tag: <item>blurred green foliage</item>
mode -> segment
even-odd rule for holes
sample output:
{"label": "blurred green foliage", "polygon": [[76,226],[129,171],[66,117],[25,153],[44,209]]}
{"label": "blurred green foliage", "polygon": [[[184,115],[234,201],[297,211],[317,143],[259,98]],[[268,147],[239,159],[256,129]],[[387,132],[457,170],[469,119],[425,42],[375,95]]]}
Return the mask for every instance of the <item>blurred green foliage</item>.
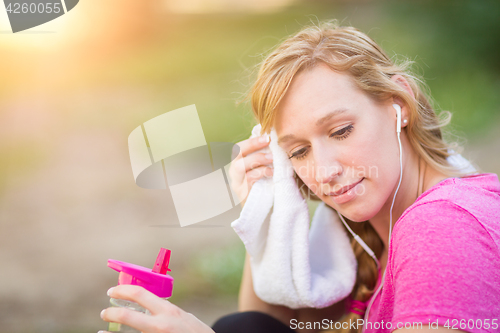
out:
{"label": "blurred green foliage", "polygon": [[[408,1],[350,2],[314,1],[300,2],[281,12],[262,14],[198,14],[165,17],[167,23],[145,42],[122,52],[110,61],[97,61],[81,66],[80,71],[72,74],[76,78],[72,84],[79,87],[137,86],[155,93],[155,98],[140,111],[121,109],[120,116],[131,126],[172,109],[196,103],[208,141],[238,141],[247,138],[254,121],[248,105],[235,105],[249,88],[255,76],[255,66],[276,45],[287,36],[296,32],[306,24],[336,17],[344,25],[352,25],[369,34],[392,56],[398,59],[407,57],[415,61],[415,70],[425,78],[440,109],[451,110],[454,114],[453,124],[467,135],[477,135],[494,123],[491,116],[499,114],[500,66],[498,62],[500,39],[500,2],[496,1]],[[68,89],[68,80],[63,80],[56,85],[59,89]]]}
{"label": "blurred green foliage", "polygon": [[393,32],[399,31],[398,40],[405,40],[400,52],[415,60],[422,72],[440,109],[453,111],[452,125],[468,137],[474,137],[483,134],[497,124],[500,118],[500,61],[500,2],[488,0],[482,1],[467,1],[463,0],[453,1],[426,1],[418,2],[402,1],[391,1],[386,3],[387,12],[395,19],[391,22],[403,29],[387,29]]}
{"label": "blurred green foliage", "polygon": [[205,251],[194,254],[186,263],[185,269],[181,270],[175,277],[176,280],[173,295],[170,300],[175,303],[178,300],[193,296],[202,297],[222,297],[226,296],[237,295],[239,290],[243,269],[245,254],[245,248],[241,242],[236,244],[214,249],[208,249]]}

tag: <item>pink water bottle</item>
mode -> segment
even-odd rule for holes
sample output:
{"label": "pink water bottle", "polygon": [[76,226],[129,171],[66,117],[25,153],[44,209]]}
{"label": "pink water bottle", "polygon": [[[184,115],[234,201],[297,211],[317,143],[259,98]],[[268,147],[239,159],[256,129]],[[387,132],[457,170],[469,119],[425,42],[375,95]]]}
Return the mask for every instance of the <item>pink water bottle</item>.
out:
{"label": "pink water bottle", "polygon": [[[147,268],[129,263],[109,259],[107,266],[119,272],[118,285],[126,284],[131,285],[137,285],[143,287],[157,296],[166,299],[171,297],[173,288],[173,278],[166,272],[171,271],[168,267],[169,264],[171,251],[167,249],[161,248],[154,266],[152,270]],[[126,300],[111,298],[110,302],[112,306],[123,307],[148,314],[150,314],[148,310],[134,302]],[[109,322],[108,331],[115,332],[140,333],[140,331],[125,325],[118,323]]]}

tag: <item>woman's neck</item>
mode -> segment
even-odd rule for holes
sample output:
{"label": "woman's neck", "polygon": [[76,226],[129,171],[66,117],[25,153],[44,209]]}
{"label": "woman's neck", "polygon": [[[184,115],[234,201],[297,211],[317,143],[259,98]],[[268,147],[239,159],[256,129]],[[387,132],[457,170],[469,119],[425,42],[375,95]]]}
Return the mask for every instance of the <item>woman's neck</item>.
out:
{"label": "woman's neck", "polygon": [[[415,202],[420,195],[444,179],[448,178],[446,175],[441,173],[433,168],[415,153],[411,153],[407,158],[403,167],[403,176],[401,181],[401,185],[397,193],[392,212],[392,227],[406,209]],[[395,188],[380,211],[369,221],[383,242],[385,251],[388,249],[389,232],[390,210],[396,188]]]}

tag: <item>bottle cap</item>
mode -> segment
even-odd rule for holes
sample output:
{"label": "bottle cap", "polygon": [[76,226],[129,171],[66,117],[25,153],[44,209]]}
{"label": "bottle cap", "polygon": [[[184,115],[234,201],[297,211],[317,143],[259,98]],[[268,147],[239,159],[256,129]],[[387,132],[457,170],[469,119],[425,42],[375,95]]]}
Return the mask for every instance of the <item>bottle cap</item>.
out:
{"label": "bottle cap", "polygon": [[153,269],[149,269],[144,267],[116,260],[110,259],[109,258],[107,266],[119,272],[118,284],[138,285],[143,287],[157,296],[164,298],[172,296],[173,284],[173,277],[167,274],[168,271],[172,271],[168,268],[171,251],[167,249],[161,248],[154,265]]}

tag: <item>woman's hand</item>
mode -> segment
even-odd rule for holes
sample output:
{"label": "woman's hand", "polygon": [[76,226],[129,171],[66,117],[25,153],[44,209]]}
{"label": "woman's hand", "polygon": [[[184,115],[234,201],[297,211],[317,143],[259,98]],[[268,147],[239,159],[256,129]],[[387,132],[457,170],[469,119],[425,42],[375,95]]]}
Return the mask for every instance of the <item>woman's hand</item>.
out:
{"label": "woman's hand", "polygon": [[134,328],[144,333],[215,333],[212,329],[198,319],[193,315],[184,311],[175,305],[166,300],[160,298],[140,286],[128,285],[120,285],[110,289],[107,294],[113,298],[128,300],[139,304],[150,311],[151,315],[124,308],[116,307],[111,307],[106,309],[101,312],[101,318],[106,321],[120,323]]}
{"label": "woman's hand", "polygon": [[255,182],[264,177],[272,177],[273,173],[272,162],[272,157],[271,153],[255,153],[255,152],[268,146],[269,144],[269,136],[267,135],[257,137],[248,139],[237,143],[240,149],[240,154],[233,160],[229,169],[230,183],[232,189],[243,204],[251,188]]}

